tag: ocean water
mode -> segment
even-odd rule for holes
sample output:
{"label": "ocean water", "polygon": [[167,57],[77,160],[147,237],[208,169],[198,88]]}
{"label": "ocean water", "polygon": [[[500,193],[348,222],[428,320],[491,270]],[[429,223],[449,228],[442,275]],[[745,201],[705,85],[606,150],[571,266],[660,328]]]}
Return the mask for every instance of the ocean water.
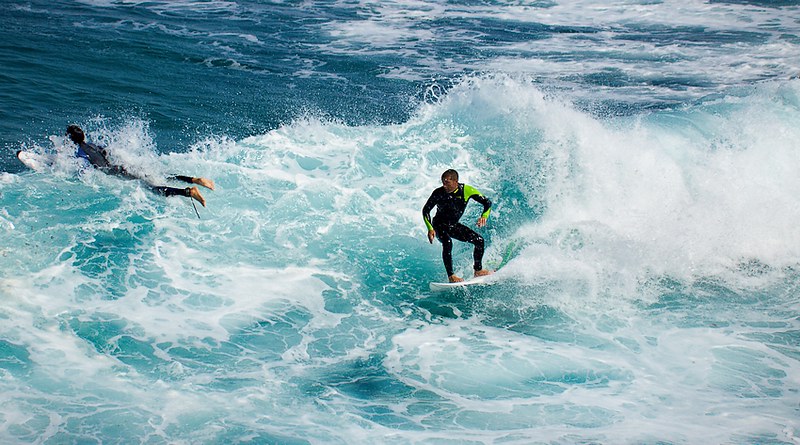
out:
{"label": "ocean water", "polygon": [[[576,1],[266,1],[8,0],[0,3],[0,338],[0,443],[62,444],[799,444],[800,435],[800,5],[789,1],[580,0]],[[495,285],[439,294],[428,291],[428,283],[445,279],[438,244],[428,244],[420,209],[447,167],[494,200],[495,208],[485,229],[487,266],[500,268]],[[78,169],[63,133],[67,124],[78,123],[118,161],[165,184],[170,173],[206,176],[217,182],[197,216],[188,199],[155,196],[141,183]],[[14,156],[21,149],[55,156],[55,163],[37,171],[25,168]],[[470,249],[456,243],[456,271],[470,274]],[[473,203],[462,221],[473,225],[481,207]]]}

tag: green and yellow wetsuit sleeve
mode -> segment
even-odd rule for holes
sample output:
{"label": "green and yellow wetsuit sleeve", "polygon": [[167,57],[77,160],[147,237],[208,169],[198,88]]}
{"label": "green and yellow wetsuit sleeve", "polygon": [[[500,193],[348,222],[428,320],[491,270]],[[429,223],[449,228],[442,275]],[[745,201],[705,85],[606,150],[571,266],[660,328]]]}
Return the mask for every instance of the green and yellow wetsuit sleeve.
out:
{"label": "green and yellow wetsuit sleeve", "polygon": [[436,200],[435,197],[436,193],[434,192],[428,200],[424,206],[422,212],[423,218],[428,231],[434,230],[431,221],[430,212],[436,204]]}
{"label": "green and yellow wetsuit sleeve", "polygon": [[464,201],[467,202],[471,198],[483,205],[484,209],[481,215],[484,218],[488,218],[491,212],[492,205],[491,200],[481,194],[478,190],[471,186],[464,184]]}

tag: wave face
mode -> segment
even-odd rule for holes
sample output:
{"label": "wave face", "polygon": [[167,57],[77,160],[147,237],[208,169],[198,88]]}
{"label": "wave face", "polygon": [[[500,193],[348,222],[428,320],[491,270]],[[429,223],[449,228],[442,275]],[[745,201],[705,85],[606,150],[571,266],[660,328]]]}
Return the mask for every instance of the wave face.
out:
{"label": "wave face", "polygon": [[[161,76],[164,85],[146,78],[121,80],[139,68],[113,65],[97,74],[145,89],[111,93],[109,84],[79,77],[62,92],[10,93],[0,85],[0,98],[37,94],[42,139],[14,138],[9,147],[53,155],[55,162],[36,172],[8,162],[0,176],[0,335],[0,440],[4,443],[192,443],[312,444],[579,443],[797,443],[800,437],[800,325],[797,293],[800,280],[800,157],[800,81],[776,73],[787,71],[799,43],[791,33],[797,7],[738,2],[514,3],[345,2],[322,6],[226,2],[143,2],[87,1],[63,5],[63,12],[37,4],[1,7],[42,27],[114,27],[123,47],[140,53],[146,67],[160,60],[167,70],[188,63],[197,69]],[[428,244],[420,209],[448,167],[493,200],[484,264],[500,268],[495,285],[447,293],[430,293],[428,283],[445,279],[439,244]],[[78,119],[90,138],[109,147],[114,160],[162,185],[172,173],[213,178],[217,189],[203,190],[208,206],[194,209],[188,199],[154,195],[146,184],[79,168],[60,129],[74,118],[49,107],[59,96],[74,107],[82,91],[110,97]],[[470,249],[457,242],[454,251],[457,274],[471,274]],[[18,66],[1,75],[44,86],[51,76],[33,77]],[[105,34],[67,36],[93,42],[91,57],[102,57]],[[244,85],[264,86],[226,114]],[[481,207],[473,202],[462,220],[473,228]],[[258,69],[271,56],[299,51],[298,56]],[[165,117],[165,98],[175,98],[176,117]],[[52,69],[68,71],[85,63],[70,59]],[[237,63],[210,58],[218,51]],[[190,141],[175,152],[171,140]]]}

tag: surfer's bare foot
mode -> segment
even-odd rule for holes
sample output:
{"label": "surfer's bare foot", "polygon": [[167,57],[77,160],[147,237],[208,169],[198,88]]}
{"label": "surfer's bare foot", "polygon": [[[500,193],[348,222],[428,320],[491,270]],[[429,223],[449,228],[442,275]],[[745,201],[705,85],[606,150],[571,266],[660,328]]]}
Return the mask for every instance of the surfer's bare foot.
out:
{"label": "surfer's bare foot", "polygon": [[192,183],[205,187],[212,190],[214,189],[214,184],[213,180],[206,178],[199,177],[196,177],[192,178]]}
{"label": "surfer's bare foot", "polygon": [[474,275],[475,277],[486,276],[490,275],[494,272],[484,269],[476,271],[475,270]]}
{"label": "surfer's bare foot", "polygon": [[191,187],[189,190],[189,196],[194,199],[198,201],[201,205],[205,207],[205,200],[197,187]]}
{"label": "surfer's bare foot", "polygon": [[460,282],[465,281],[460,277],[458,277],[458,276],[454,274],[449,276],[449,282],[453,283],[458,282]]}

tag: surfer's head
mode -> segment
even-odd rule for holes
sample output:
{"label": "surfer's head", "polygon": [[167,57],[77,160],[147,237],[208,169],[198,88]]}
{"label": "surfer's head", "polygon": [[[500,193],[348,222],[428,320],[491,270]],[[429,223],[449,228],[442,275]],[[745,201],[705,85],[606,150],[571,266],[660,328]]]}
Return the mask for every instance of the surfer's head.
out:
{"label": "surfer's head", "polygon": [[85,136],[83,130],[79,126],[75,125],[71,125],[67,127],[66,133],[72,141],[78,144],[85,142]]}
{"label": "surfer's head", "polygon": [[455,191],[458,187],[458,174],[456,170],[452,169],[448,169],[443,173],[441,177],[442,183],[447,193],[451,193]]}
{"label": "surfer's head", "polygon": [[457,171],[453,169],[448,169],[441,175],[441,179],[444,180],[445,178],[449,178],[454,180],[457,181],[459,176]]}

